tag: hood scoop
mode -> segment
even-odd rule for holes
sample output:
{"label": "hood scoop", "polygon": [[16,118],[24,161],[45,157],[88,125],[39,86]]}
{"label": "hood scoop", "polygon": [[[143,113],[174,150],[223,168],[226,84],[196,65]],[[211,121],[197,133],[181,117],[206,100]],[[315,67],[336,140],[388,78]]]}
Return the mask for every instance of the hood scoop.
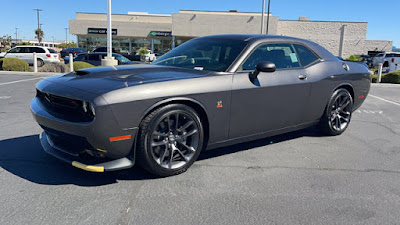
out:
{"label": "hood scoop", "polygon": [[81,76],[87,75],[91,73],[90,72],[85,70],[79,70],[75,72],[76,75]]}

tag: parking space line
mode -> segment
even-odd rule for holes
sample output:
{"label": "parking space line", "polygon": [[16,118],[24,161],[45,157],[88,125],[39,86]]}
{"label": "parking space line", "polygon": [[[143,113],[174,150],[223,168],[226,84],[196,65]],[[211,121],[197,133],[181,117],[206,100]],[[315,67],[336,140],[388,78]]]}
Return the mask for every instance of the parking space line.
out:
{"label": "parking space line", "polygon": [[43,77],[41,77],[37,78],[27,79],[15,81],[10,82],[0,83],[0,86],[5,85],[17,83],[22,82],[34,80],[41,79],[43,79]]}
{"label": "parking space line", "polygon": [[400,103],[399,103],[385,99],[374,95],[368,94],[370,95],[367,95],[372,97],[386,102],[389,103],[399,106],[400,106]]}

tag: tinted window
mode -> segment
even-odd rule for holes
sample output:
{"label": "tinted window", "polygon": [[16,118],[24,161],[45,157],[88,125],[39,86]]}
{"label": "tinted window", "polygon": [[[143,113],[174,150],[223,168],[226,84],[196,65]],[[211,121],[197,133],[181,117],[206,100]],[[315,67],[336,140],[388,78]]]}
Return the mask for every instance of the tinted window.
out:
{"label": "tinted window", "polygon": [[400,54],[387,54],[386,57],[400,57]]}
{"label": "tinted window", "polygon": [[381,53],[375,56],[376,57],[383,57],[383,53]]}
{"label": "tinted window", "polygon": [[12,49],[7,53],[20,53],[21,48],[17,48],[19,47]]}
{"label": "tinted window", "polygon": [[191,40],[168,52],[152,63],[152,64],[163,65],[167,65],[194,69],[216,71],[221,72],[226,71],[247,44],[247,42],[240,40],[236,40],[213,38],[202,38]]}
{"label": "tinted window", "polygon": [[318,58],[307,48],[303,46],[299,45],[294,45],[296,49],[298,55],[302,66],[304,67],[318,60]]}
{"label": "tinted window", "polygon": [[31,47],[30,49],[30,53],[36,52],[37,53],[45,53],[45,50],[41,48],[35,47]]}
{"label": "tinted window", "polygon": [[99,61],[100,60],[99,55],[95,54],[90,54],[87,56],[87,60]]}
{"label": "tinted window", "polygon": [[251,54],[247,59],[242,66],[242,70],[255,70],[256,65],[260,62],[265,61],[269,61],[275,63],[277,69],[297,68],[301,67],[299,62],[298,57],[292,45],[288,44],[269,44],[258,47],[255,51],[254,50]]}
{"label": "tinted window", "polygon": [[81,61],[85,58],[86,54],[79,54],[75,59],[75,61]]}
{"label": "tinted window", "polygon": [[48,49],[50,53],[56,53],[58,52],[53,49]]}

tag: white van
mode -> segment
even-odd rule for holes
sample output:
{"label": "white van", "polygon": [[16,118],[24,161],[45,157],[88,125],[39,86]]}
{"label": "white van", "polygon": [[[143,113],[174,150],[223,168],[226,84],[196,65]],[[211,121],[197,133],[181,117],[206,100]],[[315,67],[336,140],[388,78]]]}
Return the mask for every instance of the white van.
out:
{"label": "white van", "polygon": [[25,61],[29,64],[33,64],[33,53],[36,52],[37,54],[38,66],[40,67],[44,65],[45,63],[54,62],[60,62],[58,53],[54,50],[49,48],[38,46],[16,46],[8,51],[4,56],[4,58],[17,58],[21,59]]}

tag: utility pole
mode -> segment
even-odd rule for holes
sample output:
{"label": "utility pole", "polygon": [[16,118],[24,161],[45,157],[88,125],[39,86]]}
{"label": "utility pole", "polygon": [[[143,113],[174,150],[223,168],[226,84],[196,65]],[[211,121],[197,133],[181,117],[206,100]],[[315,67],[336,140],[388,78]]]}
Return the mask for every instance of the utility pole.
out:
{"label": "utility pole", "polygon": [[268,12],[266,13],[268,13],[267,17],[267,21],[266,34],[269,34],[269,25],[270,11],[270,0],[268,0]]}
{"label": "utility pole", "polygon": [[37,36],[39,44],[41,41],[41,36],[40,38],[41,33],[40,30],[41,32],[40,23],[39,12],[44,10],[40,9],[35,9],[33,10],[37,11],[37,16],[38,28],[38,32]]}
{"label": "utility pole", "polygon": [[67,37],[68,29],[70,28],[65,28],[64,27],[65,31],[66,37],[65,35],[66,39],[65,38],[66,41],[65,42],[67,46],[68,38]]}
{"label": "utility pole", "polygon": [[264,23],[265,8],[265,0],[263,0],[262,7],[262,11],[261,26],[261,34],[264,34],[264,25],[265,21]]}
{"label": "utility pole", "polygon": [[20,29],[16,27],[15,30],[16,28],[15,36],[16,34],[16,39],[15,43],[17,46],[18,42],[18,29]]}

